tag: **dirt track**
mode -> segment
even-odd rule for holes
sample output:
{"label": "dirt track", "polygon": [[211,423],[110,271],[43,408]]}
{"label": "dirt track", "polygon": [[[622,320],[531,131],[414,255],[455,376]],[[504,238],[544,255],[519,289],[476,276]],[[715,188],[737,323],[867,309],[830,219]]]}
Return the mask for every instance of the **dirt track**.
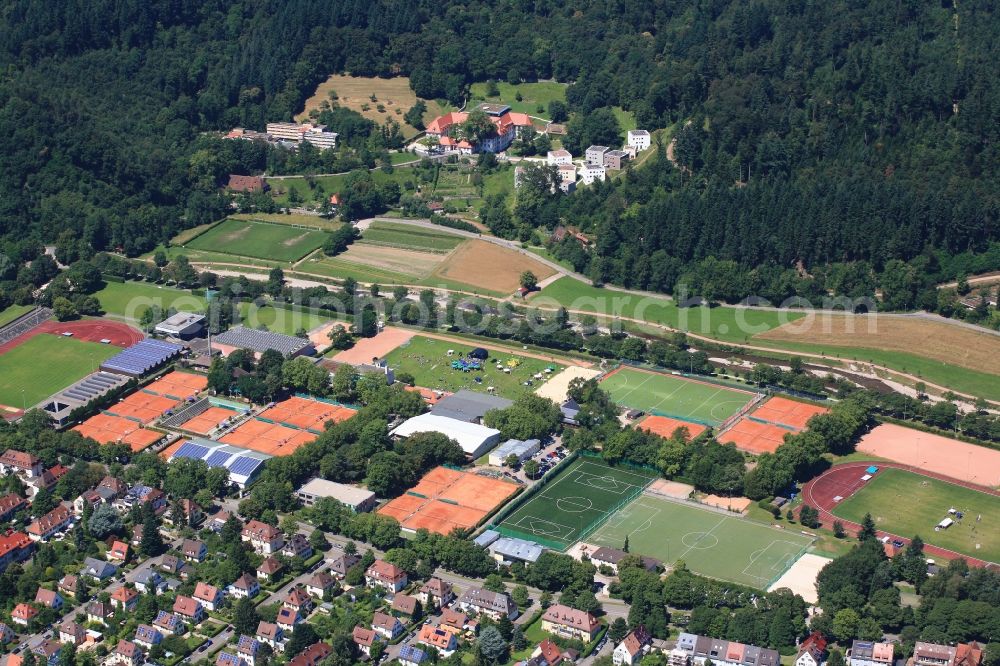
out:
{"label": "dirt track", "polygon": [[112,345],[125,348],[135,344],[145,338],[141,332],[123,323],[101,320],[81,320],[68,322],[47,321],[24,334],[0,346],[0,355],[22,344],[37,335],[44,334],[60,335],[65,332],[72,332],[75,339],[93,342],[99,342],[104,339],[108,339]]}

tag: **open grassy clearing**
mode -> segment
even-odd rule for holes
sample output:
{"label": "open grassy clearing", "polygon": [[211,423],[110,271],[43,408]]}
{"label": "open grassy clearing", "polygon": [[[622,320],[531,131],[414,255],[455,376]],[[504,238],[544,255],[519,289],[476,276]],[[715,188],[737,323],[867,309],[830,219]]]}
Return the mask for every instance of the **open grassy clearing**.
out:
{"label": "open grassy clearing", "polygon": [[448,253],[466,240],[459,236],[442,231],[437,231],[417,226],[381,221],[376,221],[368,229],[364,231],[360,242],[367,244],[379,244],[405,248],[417,249],[422,251]]}
{"label": "open grassy clearing", "polygon": [[275,307],[269,304],[261,305],[241,301],[239,305],[239,312],[243,325],[252,328],[266,327],[268,330],[289,335],[294,335],[301,330],[309,331],[334,318],[335,314],[320,313],[299,308],[293,308]]}
{"label": "open grassy clearing", "polygon": [[593,544],[621,549],[628,536],[631,552],[657,558],[669,564],[682,560],[692,572],[710,577],[765,589],[782,575],[809,547],[812,539],[790,530],[778,530],[763,524],[689,504],[643,495],[615,514],[587,540]]}
{"label": "open grassy clearing", "polygon": [[737,412],[753,398],[752,394],[723,387],[686,379],[672,375],[648,372],[624,367],[603,379],[600,386],[610,393],[611,398],[619,404],[636,409],[710,425],[720,424]]}
{"label": "open grassy clearing", "polygon": [[[536,390],[546,377],[554,376],[565,367],[556,363],[510,353],[491,350],[482,372],[456,370],[451,367],[452,362],[478,345],[470,342],[467,346],[454,342],[417,335],[385,356],[386,360],[397,374],[401,372],[413,374],[416,385],[431,389],[454,392],[462,388],[486,393],[488,386],[494,386],[497,394],[511,399]],[[497,360],[511,372],[496,369]],[[448,356],[447,350],[454,350],[456,355]],[[542,374],[542,379],[535,379],[536,374]],[[544,371],[548,368],[554,368],[549,374]],[[524,385],[530,381],[532,385]]]}
{"label": "open grassy clearing", "polygon": [[622,133],[621,135],[624,141],[627,136],[627,131],[633,129],[637,129],[637,122],[633,113],[622,108],[617,106],[611,108],[617,120]]}
{"label": "open grassy clearing", "polygon": [[[470,91],[472,99],[469,107],[474,106],[476,102],[484,101],[507,104],[514,111],[547,118],[549,102],[555,100],[565,101],[566,84],[550,81],[514,84],[498,81],[497,86],[499,92],[499,96],[486,96],[487,84],[483,82],[471,84]],[[518,101],[518,93],[522,99]]]}
{"label": "open grassy clearing", "polygon": [[233,219],[227,219],[188,243],[189,248],[221,252],[273,260],[292,262],[303,257],[322,245],[327,236],[324,232],[276,224]]}
{"label": "open grassy clearing", "polygon": [[[270,261],[265,259],[203,250],[197,250],[190,247],[182,247],[172,246],[166,249],[161,246],[156,249],[164,249],[168,259],[171,261],[182,255],[188,258],[192,263],[203,264],[238,264],[242,266],[250,266],[259,268],[265,272],[271,267],[280,266],[287,267],[287,262]],[[152,253],[147,259],[152,261]],[[223,267],[232,270],[233,266]]]}
{"label": "open grassy clearing", "polygon": [[328,257],[319,253],[299,265],[298,270],[305,273],[314,273],[340,279],[350,277],[362,282],[378,282],[382,284],[413,284],[429,277],[445,258],[443,253],[407,249],[402,247],[356,242],[344,252],[334,257]]}
{"label": "open grassy clearing", "polygon": [[252,214],[235,214],[229,217],[233,219],[266,222],[302,227],[309,227],[324,231],[334,231],[344,224],[336,220],[313,215],[300,214],[296,213],[282,214],[254,213]]}
{"label": "open grassy clearing", "polygon": [[[404,122],[403,116],[417,101],[417,97],[411,88],[408,77],[383,78],[373,77],[360,77],[338,74],[334,74],[319,85],[313,95],[305,101],[304,110],[295,117],[297,121],[309,120],[309,112],[314,109],[319,109],[322,102],[327,101],[352,110],[381,125],[391,118],[398,122],[405,137],[410,138],[418,131]],[[329,94],[333,90],[339,98],[331,102]],[[373,94],[377,101],[370,100]]]}
{"label": "open grassy clearing", "polygon": [[82,378],[97,369],[103,361],[120,352],[120,348],[111,345],[82,341],[51,334],[39,334],[0,355],[0,403],[15,408],[30,407]]}
{"label": "open grassy clearing", "polygon": [[107,282],[105,287],[94,294],[98,299],[105,313],[118,317],[138,321],[147,307],[158,306],[164,311],[170,308],[186,311],[203,312],[207,309],[207,303],[204,297],[195,295],[188,291],[146,283],[130,281],[122,283]]}
{"label": "open grassy clearing", "polygon": [[[835,506],[834,514],[845,519],[860,523],[866,513],[871,513],[879,529],[908,538],[919,534],[928,543],[992,562],[1000,562],[1000,497],[991,495],[895,468],[884,468],[856,492]],[[950,508],[964,513],[964,517],[947,529],[935,531],[935,527],[942,519],[955,516],[948,513]]]}
{"label": "open grassy clearing", "polygon": [[[211,228],[215,224],[214,222],[183,230],[175,236],[170,241],[172,245],[183,245]],[[142,257],[152,261],[153,253]],[[161,245],[157,250],[164,249]]]}
{"label": "open grassy clearing", "polygon": [[0,312],[0,327],[4,326],[14,320],[20,317],[33,309],[34,305],[12,305]]}

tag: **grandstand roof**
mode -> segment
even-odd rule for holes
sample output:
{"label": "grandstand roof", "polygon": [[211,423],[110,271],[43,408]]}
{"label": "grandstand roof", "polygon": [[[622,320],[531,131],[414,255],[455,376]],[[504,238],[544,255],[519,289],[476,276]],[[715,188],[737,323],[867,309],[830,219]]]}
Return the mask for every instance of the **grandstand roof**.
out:
{"label": "grandstand roof", "polygon": [[161,365],[181,352],[183,347],[178,345],[154,339],[145,339],[114,356],[101,364],[101,369],[133,376],[140,376]]}
{"label": "grandstand roof", "polygon": [[226,331],[214,337],[213,343],[241,349],[247,349],[261,353],[269,349],[274,349],[287,356],[301,353],[311,345],[310,340],[273,332],[237,326]]}

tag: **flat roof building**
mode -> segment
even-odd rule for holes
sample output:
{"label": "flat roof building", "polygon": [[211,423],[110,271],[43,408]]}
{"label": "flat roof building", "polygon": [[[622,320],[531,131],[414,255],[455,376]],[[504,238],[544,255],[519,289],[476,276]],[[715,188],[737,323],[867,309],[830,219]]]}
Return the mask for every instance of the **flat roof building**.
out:
{"label": "flat roof building", "polygon": [[431,413],[425,413],[409,419],[391,431],[391,435],[404,438],[419,433],[436,432],[444,435],[456,441],[469,458],[475,459],[481,456],[499,443],[500,431],[473,423]]}
{"label": "flat roof building", "polygon": [[204,330],[205,315],[188,312],[178,312],[156,325],[155,332],[164,335],[186,340],[200,335]]}
{"label": "flat roof building", "polygon": [[287,357],[293,357],[313,354],[315,350],[310,341],[306,339],[286,335],[269,331],[247,328],[243,326],[236,326],[214,337],[212,341],[213,347],[219,349],[224,356],[238,349],[247,349],[259,355],[270,349],[278,351]]}
{"label": "flat roof building", "polygon": [[530,457],[540,450],[540,440],[536,439],[524,440],[510,439],[500,445],[489,454],[489,464],[502,467],[509,456],[514,455],[521,462]]}
{"label": "flat roof building", "polygon": [[452,395],[440,399],[431,409],[432,414],[472,423],[481,423],[482,419],[486,412],[495,409],[505,409],[513,405],[513,401],[508,399],[488,394],[462,389]]}
{"label": "flat roof building", "polygon": [[332,498],[349,507],[356,512],[366,512],[372,510],[376,504],[375,494],[368,490],[319,478],[313,478],[308,481],[296,491],[296,495],[305,506],[312,506],[319,498]]}
{"label": "flat roof building", "polygon": [[500,564],[510,564],[515,562],[535,563],[543,552],[543,547],[534,542],[517,538],[503,537],[493,542],[489,547],[489,551]]}

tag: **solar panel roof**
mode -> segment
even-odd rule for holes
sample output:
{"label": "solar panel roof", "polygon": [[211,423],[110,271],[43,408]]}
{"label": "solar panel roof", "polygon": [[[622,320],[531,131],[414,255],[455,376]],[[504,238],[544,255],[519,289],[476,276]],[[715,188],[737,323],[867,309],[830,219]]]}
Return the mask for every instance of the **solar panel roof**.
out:
{"label": "solar panel roof", "polygon": [[230,473],[247,476],[251,474],[256,468],[263,464],[263,460],[252,458],[245,456],[238,456],[229,466]]}
{"label": "solar panel roof", "polygon": [[207,466],[214,467],[225,466],[231,457],[231,454],[223,451],[215,451],[210,454],[206,460]]}
{"label": "solar panel roof", "polygon": [[182,348],[181,346],[153,339],[145,339],[105,361],[100,367],[135,375],[142,374],[163,363],[173,356],[179,354]]}
{"label": "solar panel roof", "polygon": [[208,448],[188,442],[184,444],[174,453],[174,457],[180,457],[202,459],[208,454]]}

